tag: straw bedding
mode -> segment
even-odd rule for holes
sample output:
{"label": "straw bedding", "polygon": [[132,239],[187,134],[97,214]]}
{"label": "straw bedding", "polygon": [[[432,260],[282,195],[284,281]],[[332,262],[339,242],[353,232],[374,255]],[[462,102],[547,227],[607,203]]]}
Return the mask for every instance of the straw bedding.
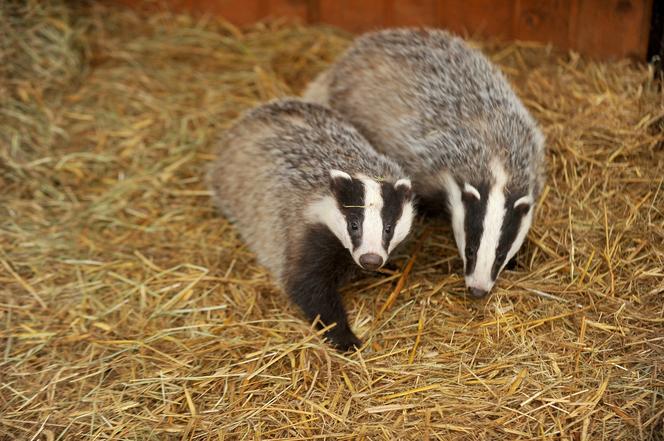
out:
{"label": "straw bedding", "polygon": [[533,44],[481,44],[508,75],[547,133],[550,175],[530,238],[519,258],[519,269],[504,274],[487,302],[466,301],[457,254],[449,228],[444,223],[418,223],[411,241],[395,256],[391,271],[363,278],[344,288],[353,326],[368,345],[359,352],[342,356],[329,348],[274,286],[228,222],[215,214],[202,178],[217,136],[241,111],[269,98],[297,93],[349,43],[349,36],[329,28],[270,23],[241,30],[223,22],[162,13],[142,16],[119,7],[34,1],[1,3],[0,12],[0,361],[0,438],[21,440],[88,439],[264,439],[663,440],[664,396],[664,135],[664,100],[648,66],[628,61],[600,62]]}

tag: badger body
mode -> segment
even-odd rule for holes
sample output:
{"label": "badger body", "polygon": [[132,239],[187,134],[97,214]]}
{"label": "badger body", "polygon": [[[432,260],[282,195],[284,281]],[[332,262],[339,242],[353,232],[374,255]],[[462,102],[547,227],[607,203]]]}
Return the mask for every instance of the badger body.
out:
{"label": "badger body", "polygon": [[367,34],[357,39],[340,59],[313,81],[304,92],[304,99],[330,106],[354,124],[376,149],[400,163],[413,180],[413,189],[421,200],[420,207],[426,211],[446,213],[451,219],[455,239],[464,264],[466,283],[471,297],[482,297],[491,290],[498,275],[520,248],[531,225],[534,204],[542,189],[545,172],[544,138],[536,123],[522,104],[500,71],[480,52],[471,48],[461,39],[443,31],[423,29],[393,29]]}
{"label": "badger body", "polygon": [[310,321],[319,316],[324,325],[337,324],[327,335],[334,345],[344,350],[361,344],[350,328],[337,287],[356,269],[376,270],[384,264],[390,253],[409,233],[414,213],[410,182],[397,164],[374,150],[358,131],[331,110],[319,105],[288,99],[266,104],[251,110],[222,136],[216,159],[208,172],[208,182],[217,206],[234,224],[260,263],[269,269],[275,281],[304,312]]}

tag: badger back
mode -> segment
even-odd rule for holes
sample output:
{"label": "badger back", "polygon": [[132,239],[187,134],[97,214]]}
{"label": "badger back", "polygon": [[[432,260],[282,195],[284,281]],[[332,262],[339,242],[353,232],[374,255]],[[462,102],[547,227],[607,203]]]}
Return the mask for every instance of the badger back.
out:
{"label": "badger back", "polygon": [[509,172],[521,181],[532,181],[536,195],[541,187],[543,167],[543,138],[535,122],[520,101],[501,72],[480,52],[472,48],[463,40],[444,31],[423,29],[391,29],[363,35],[326,71],[310,84],[304,94],[304,99],[329,105],[350,120],[377,150],[398,161],[412,177],[419,192],[436,192],[440,179],[431,172],[452,167],[462,175],[488,171],[492,152],[502,152]]}

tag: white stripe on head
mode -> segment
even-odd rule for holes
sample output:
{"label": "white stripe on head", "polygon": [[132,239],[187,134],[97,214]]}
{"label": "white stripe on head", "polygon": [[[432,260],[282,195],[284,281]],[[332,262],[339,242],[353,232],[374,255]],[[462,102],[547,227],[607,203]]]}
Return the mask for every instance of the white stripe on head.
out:
{"label": "white stripe on head", "polygon": [[308,221],[312,223],[321,223],[327,226],[330,230],[340,241],[345,248],[352,250],[352,241],[347,228],[347,222],[345,217],[339,209],[337,202],[332,196],[326,196],[308,205],[305,211],[305,216]]}
{"label": "white stripe on head", "polygon": [[499,244],[503,222],[506,214],[504,189],[507,182],[507,175],[503,166],[498,160],[495,159],[490,162],[490,171],[494,179],[494,182],[488,194],[485,216],[483,222],[483,230],[477,254],[475,267],[472,273],[466,276],[466,285],[471,288],[477,288],[489,292],[493,286],[492,270],[496,256],[496,251]]}
{"label": "white stripe on head", "polygon": [[466,241],[464,224],[465,220],[465,209],[462,200],[460,187],[450,173],[446,171],[442,173],[441,177],[443,185],[447,194],[447,203],[450,211],[452,223],[452,228],[457,246],[465,267],[466,266],[465,245]]}
{"label": "white stripe on head", "polygon": [[358,179],[364,184],[364,217],[362,227],[362,239],[359,247],[352,252],[354,260],[359,263],[359,258],[364,254],[370,253],[379,255],[383,258],[383,262],[387,261],[387,253],[384,249],[383,244],[383,222],[382,217],[383,199],[380,184],[374,180],[359,174]]}
{"label": "white stripe on head", "polygon": [[391,253],[393,249],[407,237],[411,228],[414,215],[414,208],[412,200],[409,200],[404,202],[401,215],[397,221],[392,238],[389,245],[387,253]]}

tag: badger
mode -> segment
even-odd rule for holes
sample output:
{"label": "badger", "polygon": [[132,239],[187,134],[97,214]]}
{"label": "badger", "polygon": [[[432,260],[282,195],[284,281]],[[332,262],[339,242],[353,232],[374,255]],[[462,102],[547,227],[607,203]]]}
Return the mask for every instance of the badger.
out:
{"label": "badger", "polygon": [[283,99],[262,105],[248,112],[221,137],[217,155],[208,172],[207,180],[217,207],[235,226],[260,263],[268,269],[276,282],[302,310],[309,320],[319,317],[324,325],[337,324],[325,334],[333,345],[344,351],[362,345],[350,328],[337,287],[360,269],[374,271],[382,267],[391,253],[409,234],[415,212],[411,182],[395,162],[376,152],[358,131],[335,112],[322,106],[295,99]]}
{"label": "badger", "polygon": [[512,261],[527,235],[533,218],[534,205],[543,187],[545,176],[544,136],[501,72],[480,52],[470,47],[460,38],[441,30],[401,28],[370,33],[357,39],[351,46],[330,68],[319,75],[304,91],[303,98],[307,101],[328,105],[353,123],[377,150],[400,163],[413,180],[413,190],[420,200],[417,207],[449,218],[463,264],[468,295],[478,299],[489,293],[502,269]]}

